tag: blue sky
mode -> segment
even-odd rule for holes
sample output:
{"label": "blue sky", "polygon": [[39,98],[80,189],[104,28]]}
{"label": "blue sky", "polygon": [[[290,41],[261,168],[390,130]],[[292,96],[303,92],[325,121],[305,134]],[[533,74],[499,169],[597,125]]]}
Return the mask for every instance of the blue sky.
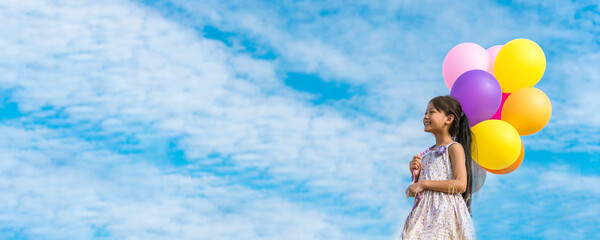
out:
{"label": "blue sky", "polygon": [[600,237],[600,104],[596,93],[600,90],[600,28],[600,6],[592,1],[460,1],[253,1],[123,1],[3,1],[0,5],[0,130],[0,200],[0,239],[397,239],[412,203],[402,195],[411,180],[407,167],[410,157],[433,143],[434,138],[422,131],[421,115],[431,97],[448,94],[441,72],[444,55],[458,43],[473,42],[486,48],[518,38],[527,38],[539,43],[547,56],[547,70],[537,86],[548,95],[553,105],[553,116],[545,129],[523,139],[526,159],[515,173],[499,176],[488,173],[486,183],[473,202],[473,217],[478,239],[583,239]]}

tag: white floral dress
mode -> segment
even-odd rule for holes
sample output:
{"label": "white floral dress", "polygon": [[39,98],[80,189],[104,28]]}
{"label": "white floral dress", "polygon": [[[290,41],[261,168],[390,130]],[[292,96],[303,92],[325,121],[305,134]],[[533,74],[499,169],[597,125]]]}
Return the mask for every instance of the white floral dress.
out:
{"label": "white floral dress", "polygon": [[[422,239],[426,240],[433,239],[475,239],[474,232],[471,216],[463,198],[459,193],[452,194],[429,190],[426,190],[421,193],[421,199],[416,207],[414,207],[406,221],[402,237],[404,239]],[[420,174],[419,180],[449,180],[453,179],[452,165],[448,155],[447,148],[455,142],[442,146],[434,151],[430,151],[422,160],[422,168]]]}

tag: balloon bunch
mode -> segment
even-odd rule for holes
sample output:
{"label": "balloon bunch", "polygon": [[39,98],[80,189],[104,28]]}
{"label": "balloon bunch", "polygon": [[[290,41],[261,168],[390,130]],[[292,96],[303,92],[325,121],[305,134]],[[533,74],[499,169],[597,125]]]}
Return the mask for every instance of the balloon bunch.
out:
{"label": "balloon bunch", "polygon": [[533,87],[541,79],[546,67],[546,61],[544,53],[538,44],[528,39],[515,39],[503,45],[494,46],[487,49],[473,43],[462,43],[452,48],[445,57],[443,64],[443,77],[446,84],[451,91],[450,95],[459,101],[469,121],[473,135],[472,158],[482,167],[489,172],[496,174],[505,174],[515,171],[521,164],[524,157],[524,148],[520,136],[531,135],[541,130],[549,121],[552,109],[550,101],[544,92]]}

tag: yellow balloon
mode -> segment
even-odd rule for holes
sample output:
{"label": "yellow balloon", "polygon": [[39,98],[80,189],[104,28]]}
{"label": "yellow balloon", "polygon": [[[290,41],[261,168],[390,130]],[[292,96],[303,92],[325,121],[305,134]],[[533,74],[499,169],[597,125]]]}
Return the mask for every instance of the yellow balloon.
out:
{"label": "yellow balloon", "polygon": [[512,172],[516,170],[522,164],[524,157],[524,147],[522,143],[520,154],[516,161],[510,166],[508,168],[497,170],[486,169],[488,172],[500,175],[503,174],[507,174]]}
{"label": "yellow balloon", "polygon": [[501,115],[501,119],[509,123],[518,131],[521,136],[530,135],[539,131],[545,127],[551,117],[552,109],[550,100],[544,92],[534,87],[526,87],[513,92],[506,100],[503,107]]}
{"label": "yellow balloon", "polygon": [[495,170],[505,169],[511,166],[518,158],[521,151],[522,142],[518,133],[510,124],[501,120],[494,120],[486,120],[475,125],[471,130],[473,134],[472,151],[472,158],[481,166],[486,169]]}
{"label": "yellow balloon", "polygon": [[504,93],[511,93],[523,87],[532,87],[540,80],[544,73],[546,65],[546,61],[544,53],[540,46],[528,39],[515,39],[504,45],[497,54],[494,64],[494,75],[498,81]]}

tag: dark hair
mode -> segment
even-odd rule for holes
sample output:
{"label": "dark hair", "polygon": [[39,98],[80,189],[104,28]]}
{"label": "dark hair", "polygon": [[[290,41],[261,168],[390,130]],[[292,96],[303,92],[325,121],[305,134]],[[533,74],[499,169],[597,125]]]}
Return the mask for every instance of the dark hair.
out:
{"label": "dark hair", "polygon": [[442,112],[447,115],[454,114],[454,119],[449,128],[450,135],[456,139],[455,141],[459,142],[463,147],[465,155],[465,164],[467,171],[467,184],[466,191],[462,195],[466,203],[470,214],[471,212],[471,204],[472,184],[473,178],[471,162],[471,149],[472,137],[468,120],[459,102],[455,98],[448,96],[439,96],[434,98],[430,101],[435,109]]}

